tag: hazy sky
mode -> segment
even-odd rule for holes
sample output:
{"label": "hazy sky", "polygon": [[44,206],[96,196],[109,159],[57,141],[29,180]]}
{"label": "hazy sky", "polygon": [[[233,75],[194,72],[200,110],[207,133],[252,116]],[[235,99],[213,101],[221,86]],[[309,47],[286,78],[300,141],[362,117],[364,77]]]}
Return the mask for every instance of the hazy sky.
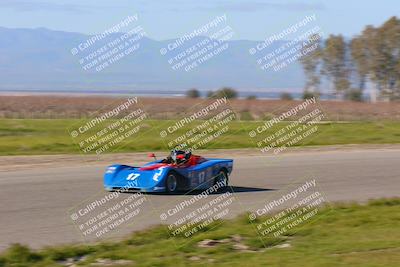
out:
{"label": "hazy sky", "polygon": [[306,15],[317,14],[317,23],[325,33],[341,33],[348,36],[358,33],[366,24],[379,25],[390,17],[395,15],[400,16],[400,0],[394,0],[257,0],[194,0],[154,0],[150,1],[116,0],[112,1],[98,0],[0,0],[0,26],[14,28],[30,28],[45,27],[50,29],[86,33],[100,33],[130,15],[138,14],[140,24],[145,30],[150,38],[160,40],[178,37],[195,29],[214,18],[223,14],[227,14],[227,22],[234,30],[236,35],[234,39],[261,40],[272,34],[276,33],[300,20]]}

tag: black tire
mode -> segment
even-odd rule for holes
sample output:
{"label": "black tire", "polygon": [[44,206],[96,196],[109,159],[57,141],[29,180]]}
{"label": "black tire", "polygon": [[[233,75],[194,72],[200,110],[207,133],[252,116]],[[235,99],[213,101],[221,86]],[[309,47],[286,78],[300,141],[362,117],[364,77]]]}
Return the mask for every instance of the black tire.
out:
{"label": "black tire", "polygon": [[219,188],[218,187],[218,191],[223,192],[227,190],[228,186],[229,179],[228,177],[228,173],[225,169],[221,169],[218,173],[216,177],[214,179],[214,185],[216,185],[218,183],[222,182],[224,185]]}
{"label": "black tire", "polygon": [[179,179],[178,175],[175,174],[177,173],[171,172],[169,173],[168,174],[166,180],[166,192],[169,193],[176,193],[178,192],[179,184]]}

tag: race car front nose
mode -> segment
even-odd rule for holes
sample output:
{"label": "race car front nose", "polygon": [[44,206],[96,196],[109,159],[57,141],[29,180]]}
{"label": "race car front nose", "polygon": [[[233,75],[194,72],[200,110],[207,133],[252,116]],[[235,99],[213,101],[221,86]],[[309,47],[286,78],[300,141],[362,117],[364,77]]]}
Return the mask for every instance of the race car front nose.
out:
{"label": "race car front nose", "polygon": [[122,187],[131,188],[144,189],[158,187],[161,182],[160,176],[158,176],[158,170],[154,171],[141,171],[137,169],[125,169],[115,174],[113,178],[107,182],[107,186],[116,187]]}

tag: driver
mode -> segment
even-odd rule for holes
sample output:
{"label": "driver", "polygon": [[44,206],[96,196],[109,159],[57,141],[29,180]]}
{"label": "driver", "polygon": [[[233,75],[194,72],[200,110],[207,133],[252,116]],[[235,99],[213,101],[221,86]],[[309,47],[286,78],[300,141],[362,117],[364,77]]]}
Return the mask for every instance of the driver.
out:
{"label": "driver", "polygon": [[178,165],[184,164],[184,163],[188,162],[192,154],[190,150],[178,150],[174,149],[173,151],[172,149],[170,156],[167,158],[169,158],[173,161],[171,162],[174,163]]}

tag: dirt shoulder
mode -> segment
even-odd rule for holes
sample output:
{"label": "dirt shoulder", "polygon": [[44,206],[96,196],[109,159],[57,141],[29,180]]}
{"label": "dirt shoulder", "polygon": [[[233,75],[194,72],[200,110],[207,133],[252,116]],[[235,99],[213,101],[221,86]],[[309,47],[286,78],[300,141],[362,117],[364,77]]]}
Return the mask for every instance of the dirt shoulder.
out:
{"label": "dirt shoulder", "polygon": [[[97,156],[93,155],[66,154],[54,155],[13,156],[0,156],[0,171],[12,171],[20,169],[24,170],[32,168],[55,168],[65,166],[79,166],[102,165],[106,166],[115,163],[133,165],[139,165],[149,161],[148,153],[142,152],[136,152],[134,153],[125,153],[105,154]],[[319,153],[341,151],[347,151],[390,150],[400,150],[400,144],[389,144],[387,145],[345,145],[323,146],[315,146],[290,148],[278,155],[283,156],[287,154],[300,153]],[[220,150],[201,150],[196,153],[208,157],[215,157],[232,158],[258,156],[273,156],[273,154],[264,154],[256,149],[222,149]],[[155,154],[159,157],[157,158],[162,158],[166,156],[168,152],[159,152]]]}

